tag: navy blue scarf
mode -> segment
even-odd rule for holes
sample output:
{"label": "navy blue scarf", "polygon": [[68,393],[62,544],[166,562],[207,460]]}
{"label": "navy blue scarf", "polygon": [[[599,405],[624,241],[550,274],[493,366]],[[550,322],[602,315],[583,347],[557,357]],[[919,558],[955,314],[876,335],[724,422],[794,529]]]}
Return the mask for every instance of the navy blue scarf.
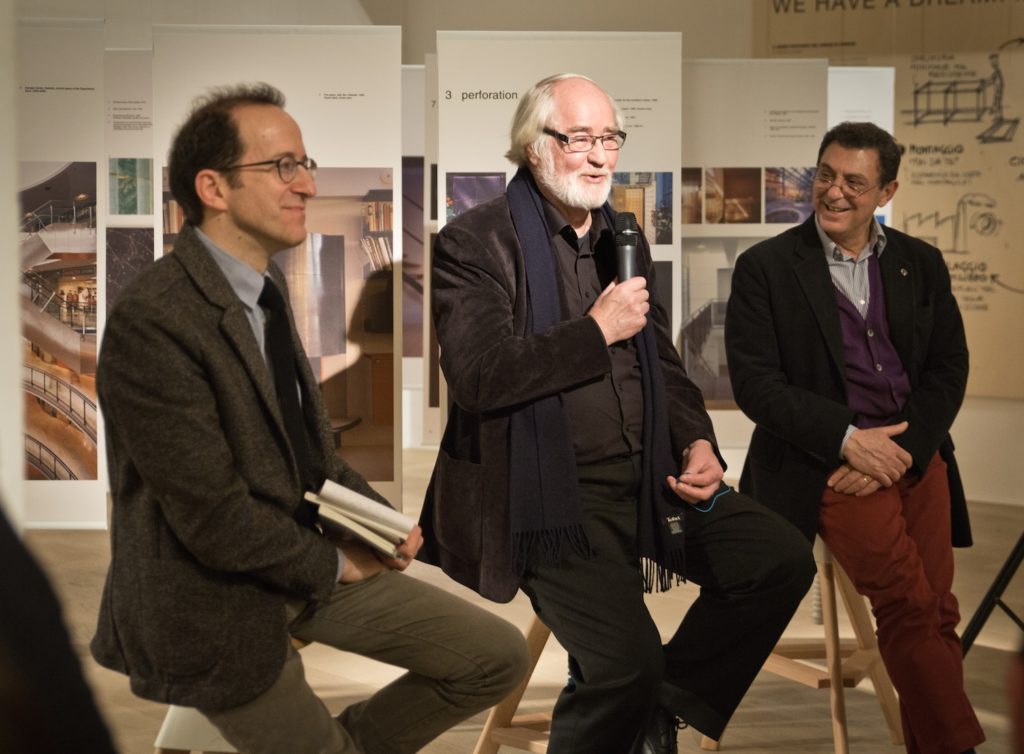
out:
{"label": "navy blue scarf", "polygon": [[[575,459],[568,418],[560,395],[555,394],[520,406],[510,416],[510,515],[514,564],[521,575],[529,558],[548,563],[558,562],[565,546],[587,557],[591,550],[583,527]],[[685,507],[664,481],[667,475],[679,472],[679,459],[673,460],[667,420],[667,407],[653,324],[649,317],[646,327],[635,338],[643,389],[643,476],[639,498],[637,539],[646,591],[665,590],[684,576],[683,517]],[[522,167],[508,186],[506,193],[512,220],[524,259],[528,305],[527,332],[545,333],[561,321],[558,275],[541,196],[529,171]],[[602,207],[610,226],[614,226],[614,212],[606,204]]]}

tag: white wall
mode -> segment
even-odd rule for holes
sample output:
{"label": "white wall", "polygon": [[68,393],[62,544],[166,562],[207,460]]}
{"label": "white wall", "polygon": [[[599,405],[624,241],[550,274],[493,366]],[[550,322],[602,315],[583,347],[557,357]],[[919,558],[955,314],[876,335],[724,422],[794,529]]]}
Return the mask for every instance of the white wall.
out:
{"label": "white wall", "polygon": [[[952,436],[956,447],[957,459],[969,500],[1004,503],[1024,506],[1024,432],[1024,401],[987,398],[967,398],[952,429]],[[1007,332],[1020,332],[1011,326]]]}
{"label": "white wall", "polygon": [[0,246],[6,253],[0,253],[0,406],[6,420],[0,423],[0,502],[17,529],[23,515],[22,480],[24,469],[24,444],[21,418],[23,414],[23,392],[21,386],[21,361],[19,266],[20,255],[11,252],[18,248],[16,217],[18,213],[15,200],[16,160],[14,58],[14,6],[12,0],[0,0],[0,165],[5,166],[0,184],[0,238],[7,238]]}
{"label": "white wall", "polygon": [[[590,0],[517,0],[513,2],[482,2],[478,0],[406,0],[402,4],[391,0],[363,0],[363,5],[375,22],[403,25],[403,63],[423,63],[424,53],[436,52],[435,35],[437,30],[514,31],[642,31],[683,32],[683,57],[718,58],[746,58],[751,56],[753,40],[753,0],[646,0],[642,2],[594,2]],[[614,56],[616,51],[610,48],[609,55]]]}
{"label": "white wall", "polygon": [[270,0],[15,0],[15,17],[20,18],[103,18],[115,32],[135,26],[161,24],[352,25],[373,23],[358,0],[297,0],[290,2]]}

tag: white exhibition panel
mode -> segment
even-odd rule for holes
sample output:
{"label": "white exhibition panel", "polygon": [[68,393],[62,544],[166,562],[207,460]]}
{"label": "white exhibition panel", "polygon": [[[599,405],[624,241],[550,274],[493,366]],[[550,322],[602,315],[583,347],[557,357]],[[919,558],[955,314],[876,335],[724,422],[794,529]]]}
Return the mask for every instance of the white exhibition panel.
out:
{"label": "white exhibition panel", "polygon": [[[845,121],[874,123],[891,134],[895,133],[895,68],[882,66],[869,67],[851,66],[831,66],[828,71],[828,128]],[[890,225],[896,200],[876,211],[876,216],[881,217],[884,224]]]}
{"label": "white exhibition panel", "polygon": [[[26,235],[21,238],[22,271],[39,264],[53,270],[55,263],[47,254],[81,255],[84,265],[95,264],[96,238],[102,238],[106,186],[103,151],[104,96],[103,91],[103,26],[101,21],[71,22],[18,24],[16,113],[18,131],[19,193],[81,165],[95,165],[95,183],[83,190],[53,197],[64,210],[77,204],[91,205],[92,217],[86,222],[59,222],[49,226],[45,233],[31,233],[39,240],[45,237],[45,247]],[[47,463],[69,469],[78,479],[35,479],[24,482],[24,526],[39,528],[96,528],[106,525],[105,469],[98,462],[98,449],[102,444],[102,433],[92,440],[84,433],[63,431],[59,424],[72,424],[61,408],[46,416],[50,398],[38,402],[26,389],[25,411],[32,414],[31,422],[25,424],[25,458],[47,456]],[[80,394],[92,399],[94,392],[91,356],[95,331],[75,347],[75,369],[56,364],[42,364],[26,350],[25,373],[35,375],[47,371],[46,381],[54,380],[58,390],[50,396],[58,401],[70,394],[72,402],[79,406]],[[34,310],[24,324],[45,338],[49,329],[62,329],[57,321],[42,323]],[[24,311],[40,308],[26,299],[22,303]],[[64,333],[49,333],[64,343]],[[95,408],[86,409],[94,417]]]}
{"label": "white exhibition panel", "polygon": [[19,22],[17,32],[17,89],[15,105],[18,121],[19,159],[31,161],[53,161],[98,160],[102,148],[103,100],[103,53],[104,35],[102,21],[77,23],[35,23]]}
{"label": "white exhibition panel", "polygon": [[[320,27],[246,27],[156,26],[153,33],[154,142],[159,176],[174,132],[189,111],[192,101],[212,88],[244,82],[266,82],[280,89],[286,97],[286,109],[300,126],[308,154],[319,163],[318,196],[308,210],[310,233],[321,232],[345,236],[344,287],[361,285],[356,267],[367,267],[366,249],[360,247],[360,211],[352,201],[373,191],[391,192],[389,225],[392,261],[397,265],[401,259],[401,229],[402,83],[400,27],[384,26]],[[369,426],[378,406],[370,397],[354,411],[361,421],[343,437],[350,438],[361,432],[372,436],[368,442],[388,442],[380,433],[390,434],[390,470],[381,475],[363,471],[381,493],[401,505],[401,332],[400,295],[392,295],[392,334],[363,334],[378,344],[373,347],[348,340],[344,353],[330,356],[339,364],[328,367],[330,376],[346,370],[349,387],[356,380],[375,386],[386,383],[370,350],[389,350],[391,355],[392,426]],[[346,333],[363,326],[364,313],[352,292],[344,296],[344,310],[338,313]],[[314,317],[309,327],[321,331],[325,324]],[[317,355],[307,342],[309,355]]]}
{"label": "white exhibition panel", "polygon": [[[813,167],[821,137],[825,131],[827,108],[827,60],[718,60],[685,60],[683,67],[682,163],[683,167],[731,168]],[[722,236],[727,226],[730,234],[755,237],[774,235],[791,223],[769,223],[763,215],[740,222],[714,222],[686,223],[685,236]]]}
{"label": "white exhibition panel", "polygon": [[402,65],[402,152],[403,156],[417,156],[425,154],[425,123],[416,117],[404,117],[410,116],[421,111],[424,103],[426,80],[426,71],[424,65]]}
{"label": "white exhibition panel", "polygon": [[384,26],[328,27],[234,27],[159,26],[154,28],[155,145],[161,164],[174,131],[187,114],[191,101],[212,87],[263,81],[278,87],[287,97],[286,110],[299,122],[307,149],[320,165],[335,167],[392,167],[398,180],[401,173],[401,102],[400,27]]}
{"label": "white exhibition panel", "polygon": [[618,103],[623,112],[628,136],[615,172],[670,172],[674,175],[679,162],[681,35],[677,33],[525,32],[438,32],[439,179],[438,194],[438,224],[443,226],[445,213],[444,176],[450,172],[502,171],[510,179],[517,169],[503,157],[509,146],[510,125],[520,95],[534,83],[550,75],[565,72],[581,73],[597,81]]}
{"label": "white exhibition panel", "polygon": [[104,120],[106,151],[108,157],[150,157],[153,152],[153,102],[152,53],[148,51],[106,51],[104,58],[105,116]]}
{"label": "white exhibition panel", "polygon": [[894,126],[895,108],[895,71],[894,67],[878,66],[869,67],[855,66],[830,66],[828,70],[828,126],[832,127],[843,121],[871,121],[892,134]]}

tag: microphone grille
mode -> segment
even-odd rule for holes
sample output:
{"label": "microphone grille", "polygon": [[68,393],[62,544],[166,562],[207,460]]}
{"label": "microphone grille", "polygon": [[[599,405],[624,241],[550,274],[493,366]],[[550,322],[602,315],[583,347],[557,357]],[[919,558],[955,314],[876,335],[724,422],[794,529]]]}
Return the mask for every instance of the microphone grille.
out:
{"label": "microphone grille", "polygon": [[615,218],[614,229],[616,234],[625,233],[632,233],[639,234],[639,229],[635,214],[631,212],[622,212],[617,214]]}

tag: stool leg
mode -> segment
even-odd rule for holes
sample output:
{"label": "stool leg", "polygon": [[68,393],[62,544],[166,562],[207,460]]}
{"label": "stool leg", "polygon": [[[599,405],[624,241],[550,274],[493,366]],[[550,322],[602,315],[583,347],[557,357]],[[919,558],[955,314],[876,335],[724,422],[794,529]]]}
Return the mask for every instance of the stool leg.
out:
{"label": "stool leg", "polygon": [[518,708],[550,633],[546,625],[538,618],[534,617],[526,635],[530,663],[528,671],[519,685],[494,707],[491,709],[477,742],[473,754],[497,754],[500,745],[491,740],[492,731],[496,728],[508,727]]}
{"label": "stool leg", "polygon": [[161,748],[159,747],[154,750],[154,754],[192,754],[191,751],[185,750]]}
{"label": "stool leg", "polygon": [[830,562],[818,562],[821,590],[822,608],[825,637],[826,663],[830,681],[830,702],[832,717],[834,743],[836,754],[849,754],[842,667],[842,657],[839,643],[836,598],[834,576],[834,564]]}
{"label": "stool leg", "polygon": [[717,740],[702,735],[700,743],[700,748],[705,751],[720,751],[720,739],[716,741]]}
{"label": "stool leg", "polygon": [[885,720],[890,732],[890,737],[893,744],[900,745],[904,743],[901,718],[898,700],[893,686],[878,652],[878,645],[874,627],[867,609],[864,597],[857,593],[850,579],[840,566],[835,566],[838,585],[860,649],[875,654],[877,658],[870,668],[869,673]]}

